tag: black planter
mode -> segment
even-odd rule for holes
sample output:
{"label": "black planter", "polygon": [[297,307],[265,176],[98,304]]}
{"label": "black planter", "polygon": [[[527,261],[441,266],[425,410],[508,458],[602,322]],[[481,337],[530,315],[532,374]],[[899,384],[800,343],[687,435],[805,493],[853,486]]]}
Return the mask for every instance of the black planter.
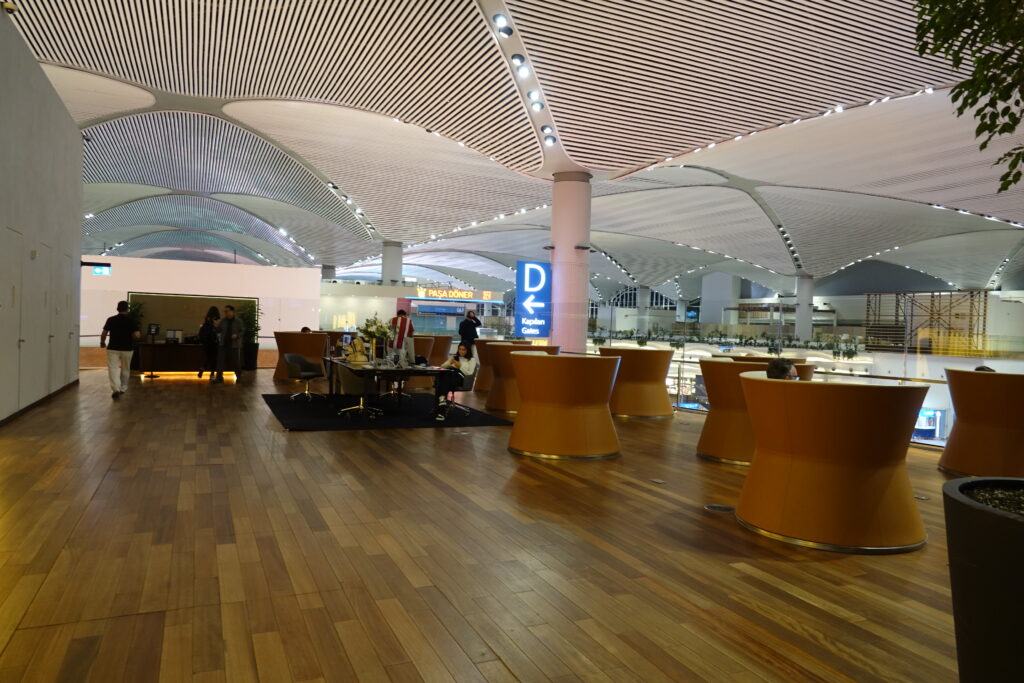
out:
{"label": "black planter", "polygon": [[1024,613],[1024,517],[984,505],[967,497],[963,492],[987,482],[997,481],[1015,488],[1024,487],[1024,478],[983,477],[955,479],[944,484],[943,492],[958,662],[961,682],[1024,680],[1024,649],[1021,645],[1021,620]]}
{"label": "black planter", "polygon": [[258,359],[259,343],[244,343],[242,350],[242,369],[244,370],[253,371],[257,369],[258,363]]}

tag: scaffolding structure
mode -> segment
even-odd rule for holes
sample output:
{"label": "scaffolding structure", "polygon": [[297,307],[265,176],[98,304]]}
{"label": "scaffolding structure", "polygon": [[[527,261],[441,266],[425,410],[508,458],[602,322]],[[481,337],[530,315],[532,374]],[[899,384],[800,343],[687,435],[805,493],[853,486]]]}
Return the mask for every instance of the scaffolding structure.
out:
{"label": "scaffolding structure", "polygon": [[986,356],[988,352],[987,332],[988,290],[871,293],[866,296],[865,345],[867,351],[915,352],[919,354],[931,354],[957,356]]}

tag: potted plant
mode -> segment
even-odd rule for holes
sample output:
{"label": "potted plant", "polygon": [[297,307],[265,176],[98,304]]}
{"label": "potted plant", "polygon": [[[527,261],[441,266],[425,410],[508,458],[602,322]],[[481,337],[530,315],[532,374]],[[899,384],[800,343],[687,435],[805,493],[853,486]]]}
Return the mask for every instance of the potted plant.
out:
{"label": "potted plant", "polygon": [[257,301],[249,301],[238,306],[236,312],[237,317],[241,320],[244,326],[244,333],[242,337],[242,369],[247,370],[256,370],[258,365],[258,357],[259,345],[258,341],[260,328],[259,320],[261,312]]}
{"label": "potted plant", "polygon": [[383,348],[377,349],[378,343],[385,347],[387,342],[393,335],[393,331],[389,325],[380,319],[376,312],[373,317],[365,319],[362,326],[357,327],[357,330],[363,338],[371,342],[371,360],[383,354]]}
{"label": "potted plant", "polygon": [[646,346],[648,342],[648,338],[642,335],[638,335],[635,339],[638,346],[642,347]]}
{"label": "potted plant", "polygon": [[606,337],[598,336],[594,336],[592,339],[593,344],[598,347],[604,345],[607,341]]}
{"label": "potted plant", "polygon": [[948,553],[960,679],[964,681],[993,681],[1017,678],[1024,669],[1024,652],[1019,643],[1020,614],[1024,600],[1024,488],[1024,478],[980,477],[953,479],[943,486]]}

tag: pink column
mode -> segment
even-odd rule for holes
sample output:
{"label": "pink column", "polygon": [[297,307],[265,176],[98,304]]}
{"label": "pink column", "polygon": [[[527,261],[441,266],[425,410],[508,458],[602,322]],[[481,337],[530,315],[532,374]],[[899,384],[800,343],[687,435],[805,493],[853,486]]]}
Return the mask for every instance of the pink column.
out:
{"label": "pink column", "polygon": [[586,347],[589,293],[589,257],[591,198],[590,174],[583,172],[554,173],[551,236],[553,249],[551,253],[553,310],[551,344],[560,345],[563,351],[584,352]]}

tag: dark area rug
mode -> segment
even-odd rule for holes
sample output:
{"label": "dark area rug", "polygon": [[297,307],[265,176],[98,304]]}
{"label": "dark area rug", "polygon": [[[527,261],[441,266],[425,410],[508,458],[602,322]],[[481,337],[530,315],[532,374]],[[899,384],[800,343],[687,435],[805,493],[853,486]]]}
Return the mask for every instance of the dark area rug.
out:
{"label": "dark area rug", "polygon": [[453,409],[449,411],[445,421],[439,422],[434,419],[433,410],[434,396],[427,394],[415,394],[410,397],[403,397],[400,403],[393,398],[384,398],[370,404],[385,411],[374,419],[358,416],[345,417],[337,414],[340,409],[358,404],[358,397],[341,396],[325,399],[316,397],[310,401],[301,398],[292,401],[287,394],[263,394],[263,398],[275,416],[285,429],[293,431],[318,431],[455,427],[460,428],[490,426],[507,426],[513,423],[474,409],[468,415]]}

